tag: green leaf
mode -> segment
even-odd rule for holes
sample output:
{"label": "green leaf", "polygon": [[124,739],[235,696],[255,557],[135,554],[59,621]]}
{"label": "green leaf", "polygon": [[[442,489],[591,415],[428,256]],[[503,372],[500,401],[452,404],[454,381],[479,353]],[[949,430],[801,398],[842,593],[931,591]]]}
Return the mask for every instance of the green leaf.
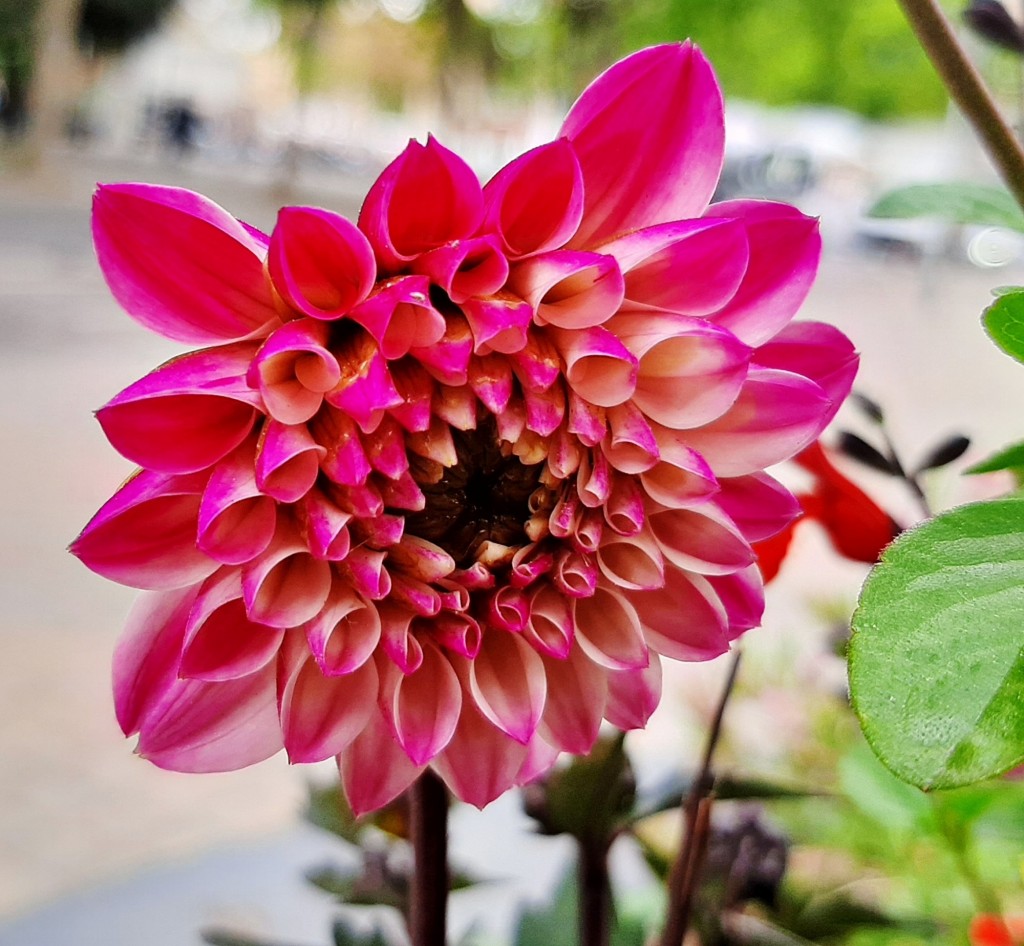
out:
{"label": "green leaf", "polygon": [[884,218],[913,218],[930,216],[939,217],[955,223],[1005,227],[1024,232],[1024,215],[1008,192],[1000,188],[966,183],[941,183],[928,185],[914,185],[897,189],[886,194],[869,209],[868,216]]}
{"label": "green leaf", "polygon": [[1024,362],[1024,289],[1001,296],[984,311],[983,322],[986,330],[995,343],[1007,354],[1020,362]]}
{"label": "green leaf", "polygon": [[1008,498],[956,508],[902,535],[887,550],[865,584],[853,622],[849,661],[852,700],[866,737],[879,758],[900,778],[926,790],[965,785],[1002,773],[1024,760],[1024,499]]}
{"label": "green leaf", "polygon": [[1024,470],[1024,440],[1005,448],[993,455],[967,469],[965,472],[969,474],[980,474],[996,472],[1006,470]]}

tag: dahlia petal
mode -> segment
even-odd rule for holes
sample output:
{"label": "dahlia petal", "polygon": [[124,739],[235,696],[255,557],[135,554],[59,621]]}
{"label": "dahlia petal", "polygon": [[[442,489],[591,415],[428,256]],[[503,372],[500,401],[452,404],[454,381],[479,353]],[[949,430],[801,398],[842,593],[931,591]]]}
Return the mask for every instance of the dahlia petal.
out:
{"label": "dahlia petal", "polygon": [[560,750],[575,754],[581,754],[589,752],[597,738],[607,702],[608,690],[607,671],[590,660],[579,647],[573,647],[563,659],[543,658],[547,676],[548,694],[539,730],[543,739]]}
{"label": "dahlia petal", "polygon": [[373,251],[365,237],[356,226],[338,214],[317,207],[284,207],[279,211],[276,225],[270,239],[267,264],[276,289],[289,304],[303,314],[315,319],[339,319],[368,295],[374,283],[375,269]]}
{"label": "dahlia petal", "polygon": [[819,385],[799,375],[772,369],[752,368],[737,400],[724,415],[706,426],[687,432],[689,446],[701,453],[719,476],[738,476],[762,470],[794,455],[816,439],[824,424],[831,405],[827,396]]}
{"label": "dahlia petal", "polygon": [[649,590],[663,587],[665,580],[664,559],[656,541],[648,528],[639,534],[628,537],[612,534],[603,539],[596,555],[601,572],[608,580],[619,587],[632,590]]}
{"label": "dahlia petal", "polygon": [[130,609],[123,632],[115,648],[113,659],[113,686],[115,713],[120,726],[126,737],[137,733],[147,716],[177,679],[177,670],[187,619],[198,590],[198,584],[171,591],[149,592],[139,595]]}
{"label": "dahlia petal", "polygon": [[645,639],[652,650],[664,656],[683,661],[702,661],[711,659],[727,651],[729,646],[729,617],[724,605],[707,578],[688,572],[666,563],[666,583],[663,588],[636,596],[635,604],[644,629]]}
{"label": "dahlia petal", "polygon": [[732,299],[741,283],[747,268],[749,252],[745,228],[735,220],[704,218],[675,221],[628,233],[599,249],[616,259],[624,275],[624,296],[627,308],[640,307],[692,316],[705,316],[718,310]]}
{"label": "dahlia petal", "polygon": [[139,470],[99,509],[69,549],[90,569],[109,579],[135,587],[152,589],[181,587],[201,580],[216,570],[217,564],[196,547],[197,521],[206,474],[200,473],[176,476]]}
{"label": "dahlia petal", "polygon": [[380,705],[392,726],[398,742],[414,764],[421,765],[433,759],[450,741],[455,731],[463,705],[462,691],[458,678],[447,657],[431,641],[422,641],[423,660],[413,673],[404,674],[390,662],[381,662]]}
{"label": "dahlia petal", "polygon": [[415,765],[396,742],[388,724],[380,712],[373,711],[360,733],[338,756],[339,769],[346,798],[353,812],[357,816],[382,808],[407,789],[423,770],[423,766]]}
{"label": "dahlia petal", "polygon": [[500,415],[506,408],[512,393],[513,381],[511,368],[507,360],[497,355],[490,354],[474,357],[470,362],[468,374],[468,382],[472,390],[488,410],[495,415]]}
{"label": "dahlia petal", "polygon": [[648,526],[666,558],[678,567],[702,574],[728,574],[739,570],[753,563],[756,557],[749,544],[735,524],[712,501],[697,506],[681,509],[656,509],[648,511]]}
{"label": "dahlia petal", "polygon": [[821,252],[821,241],[817,219],[805,216],[790,205],[758,200],[736,200],[714,204],[708,210],[709,217],[737,219],[747,230],[750,253],[749,264],[742,283],[734,296],[725,306],[709,317],[751,346],[757,346],[769,340],[789,322],[808,294],[816,274]]}
{"label": "dahlia petal", "polygon": [[363,326],[375,340],[385,358],[390,360],[402,357],[413,347],[434,345],[443,335],[445,330],[445,320],[429,301],[430,282],[426,276],[416,275],[395,278],[382,283],[367,299],[348,313],[348,317]]}
{"label": "dahlia petal", "polygon": [[568,432],[576,435],[582,444],[587,447],[594,447],[603,440],[607,431],[605,408],[596,406],[577,394],[574,390],[570,389],[568,393],[569,413]]}
{"label": "dahlia petal", "polygon": [[487,609],[487,624],[510,632],[520,632],[526,625],[530,616],[530,606],[529,599],[523,589],[512,586],[501,586],[488,598]]}
{"label": "dahlia petal", "polygon": [[309,652],[301,632],[291,632],[290,643],[283,648],[278,667],[278,705],[283,741],[291,763],[309,763],[318,762],[338,754],[362,732],[371,715],[377,714],[376,699],[378,688],[377,671],[373,661],[367,661],[344,676],[325,676]]}
{"label": "dahlia petal", "polygon": [[273,541],[261,555],[243,567],[242,574],[243,597],[250,620],[273,627],[295,627],[313,618],[326,602],[331,586],[331,567],[329,562],[312,556],[302,535],[290,518],[281,515]]}
{"label": "dahlia petal", "polygon": [[400,426],[391,416],[384,416],[373,434],[362,437],[365,454],[373,469],[381,473],[390,480],[397,480],[408,470],[409,462],[405,447],[404,435]]}
{"label": "dahlia petal", "polygon": [[370,241],[382,270],[393,273],[417,256],[451,241],[467,238],[476,231],[483,217],[483,195],[476,175],[463,160],[429,136],[425,146],[412,140],[402,154],[387,167],[369,190],[359,215],[358,224]]}
{"label": "dahlia petal", "polygon": [[408,608],[417,615],[425,618],[437,616],[441,609],[441,602],[440,595],[431,585],[409,577],[401,572],[391,573],[391,583],[390,600],[401,606]]}
{"label": "dahlia petal", "polygon": [[509,288],[528,302],[534,311],[537,324],[548,324],[571,330],[597,326],[608,320],[621,306],[624,296],[624,280],[615,259],[610,256],[596,253],[556,251],[521,261],[511,270]]}
{"label": "dahlia petal", "polygon": [[433,413],[450,426],[456,429],[465,431],[475,429],[477,425],[477,399],[471,387],[467,385],[460,387],[447,387],[436,392],[434,403]]}
{"label": "dahlia petal", "polygon": [[754,353],[753,360],[760,366],[790,371],[812,380],[823,389],[831,404],[822,421],[823,425],[830,422],[850,391],[859,365],[859,358],[852,344],[846,336],[831,325],[814,322],[796,322],[788,325]]}
{"label": "dahlia petal", "polygon": [[760,542],[778,533],[800,515],[801,508],[798,500],[787,488],[766,473],[756,472],[746,476],[725,478],[719,481],[720,491],[715,498],[716,504],[730,517],[748,542]]}
{"label": "dahlia petal", "polygon": [[437,643],[446,649],[472,661],[479,652],[483,639],[482,630],[476,620],[466,614],[456,614],[449,611],[444,611],[430,622],[430,628]]}
{"label": "dahlia petal", "polygon": [[353,516],[339,507],[320,490],[315,487],[305,495],[302,509],[309,552],[315,557],[338,562],[346,557],[351,547],[351,538],[347,527]]}
{"label": "dahlia petal", "polygon": [[656,653],[651,653],[648,667],[637,670],[614,671],[607,674],[608,686],[608,698],[604,714],[605,718],[614,726],[624,731],[644,728],[660,701],[662,689],[662,667],[660,659]]}
{"label": "dahlia petal", "polygon": [[536,733],[527,746],[527,753],[516,776],[515,785],[521,787],[534,781],[549,771],[555,764],[560,754],[560,750],[541,737],[539,733]]}
{"label": "dahlia petal", "polygon": [[584,217],[571,245],[592,246],[618,234],[654,224],[698,216],[704,210],[716,187],[724,153],[724,120],[721,94],[710,66],[699,50],[689,42],[647,48],[613,65],[587,88],[569,112],[560,132],[569,139],[580,162],[584,181]]}
{"label": "dahlia petal", "polygon": [[577,492],[582,503],[589,508],[596,508],[602,506],[608,499],[611,491],[612,471],[604,451],[592,451],[582,455],[577,477]]}
{"label": "dahlia petal", "polygon": [[326,448],[315,442],[305,424],[286,425],[274,420],[269,420],[262,430],[257,451],[255,473],[257,483],[261,492],[281,502],[294,503],[306,495],[316,482],[321,458],[327,454]]}
{"label": "dahlia petal", "polygon": [[341,379],[338,385],[324,395],[327,402],[352,418],[365,434],[375,431],[385,411],[402,404],[402,397],[395,386],[384,356],[369,336],[363,335],[337,353],[341,370]]}
{"label": "dahlia petal", "polygon": [[320,408],[325,392],[337,385],[341,377],[341,370],[334,356],[327,348],[329,329],[327,325],[313,321],[298,319],[284,324],[269,336],[256,354],[246,374],[248,384],[259,391],[268,412],[278,421],[288,424],[299,424],[311,419]]}
{"label": "dahlia petal", "polygon": [[701,455],[686,444],[679,433],[665,429],[657,432],[661,461],[650,469],[641,473],[640,480],[646,493],[657,502],[669,507],[685,506],[702,502],[717,492],[719,487],[712,469]]}
{"label": "dahlia petal", "polygon": [[304,625],[308,646],[322,673],[329,677],[346,675],[361,667],[371,657],[381,638],[381,621],[377,608],[365,602],[348,586],[340,581],[334,581],[326,602],[317,615]]}
{"label": "dahlia petal", "polygon": [[275,670],[272,663],[253,674],[228,681],[177,680],[143,722],[139,737],[137,752],[160,768],[181,772],[220,772],[237,770],[267,759],[283,747],[277,715],[275,692]]}
{"label": "dahlia petal", "polygon": [[248,342],[191,352],[171,360],[124,390],[97,412],[97,417],[109,441],[122,455],[144,467],[164,472],[185,473],[203,469],[217,462],[245,439],[254,424],[261,399],[245,382],[245,374],[256,348]]}
{"label": "dahlia petal", "polygon": [[636,478],[628,476],[614,476],[612,483],[612,489],[608,499],[603,508],[605,521],[612,530],[622,536],[632,536],[640,531],[645,521],[645,513],[644,492]]}
{"label": "dahlia petal", "polygon": [[764,610],[764,585],[761,572],[757,565],[752,565],[747,568],[727,575],[717,576],[708,576],[708,581],[725,607],[729,619],[728,628],[728,640],[733,640],[749,629],[760,626]]}
{"label": "dahlia petal", "polygon": [[285,631],[250,622],[246,614],[242,594],[240,575],[237,569],[223,568],[202,584],[188,617],[178,673],[180,677],[213,681],[234,679],[252,674],[268,664],[277,654]]}
{"label": "dahlia petal", "polygon": [[388,553],[363,547],[353,547],[339,567],[339,573],[350,582],[357,593],[372,601],[380,601],[387,597],[391,589],[391,575],[383,565]]}
{"label": "dahlia petal", "polygon": [[546,679],[543,661],[536,651],[518,634],[492,631],[484,635],[475,659],[462,663],[469,693],[477,709],[496,727],[520,744],[526,744],[534,734],[542,713],[546,697]]}
{"label": "dahlia petal", "polygon": [[566,596],[572,598],[590,597],[598,585],[598,568],[590,557],[574,550],[564,549],[556,556],[552,579],[556,588]]}
{"label": "dahlia petal", "polygon": [[526,412],[525,405],[521,397],[514,397],[502,413],[496,416],[496,426],[499,439],[510,443],[517,446],[523,438],[526,427]]}
{"label": "dahlia petal", "polygon": [[[543,437],[548,437],[560,426],[566,411],[565,396],[561,385],[552,385],[547,391],[525,390],[523,397],[526,413],[526,428]],[[544,449],[545,456],[548,451]]]}
{"label": "dahlia petal", "polygon": [[[549,521],[549,527],[552,535],[560,539],[570,537],[578,524],[581,507],[580,499],[577,490],[565,490],[561,495],[552,511]],[[581,472],[578,483],[584,475],[590,476],[589,460],[585,465],[581,459]]]}
{"label": "dahlia petal", "polygon": [[659,461],[659,448],[651,428],[635,400],[611,407],[606,411],[611,436],[602,445],[602,451],[613,468],[623,473],[636,474],[651,469]]}
{"label": "dahlia petal", "polygon": [[578,469],[582,454],[580,446],[575,437],[569,434],[567,427],[563,425],[556,431],[549,444],[549,452],[547,460],[548,468],[556,480],[566,480]]}
{"label": "dahlia petal", "polygon": [[513,557],[511,571],[509,577],[510,582],[513,587],[527,587],[534,583],[539,577],[551,571],[554,561],[554,557],[550,551],[544,551],[538,544],[530,544],[519,549]]}
{"label": "dahlia petal", "polygon": [[509,266],[497,238],[489,235],[474,238],[454,241],[427,252],[414,261],[412,268],[415,272],[424,274],[430,278],[431,282],[445,291],[453,303],[460,305],[472,297],[489,296],[503,287],[509,274]]}
{"label": "dahlia petal", "polygon": [[451,790],[459,799],[481,809],[512,787],[527,756],[527,747],[512,741],[495,727],[471,705],[467,704],[463,708],[457,729],[445,749],[432,763]]}
{"label": "dahlia petal", "polygon": [[604,530],[604,518],[600,509],[596,508],[583,509],[570,540],[574,547],[584,554],[593,554],[600,545]]}
{"label": "dahlia petal", "polygon": [[335,483],[343,486],[358,487],[364,484],[372,471],[371,462],[365,451],[355,420],[343,411],[329,407],[320,411],[313,422],[311,431],[314,441],[324,447],[326,451],[320,462],[320,466],[325,475]]}
{"label": "dahlia petal", "polygon": [[474,353],[483,354],[494,351],[506,354],[512,354],[521,351],[527,342],[527,329],[533,317],[533,311],[528,303],[508,293],[501,293],[485,298],[469,298],[462,302],[461,309],[471,330],[474,341]]}
{"label": "dahlia petal", "polygon": [[204,344],[232,341],[263,332],[278,319],[263,264],[267,245],[216,204],[198,194],[182,189],[146,184],[100,185],[93,198],[92,235],[102,272],[115,298],[134,319],[153,331],[179,341]]}
{"label": "dahlia petal", "polygon": [[633,401],[651,420],[678,429],[696,427],[709,422],[722,415],[736,399],[747,376],[752,350],[729,332],[704,320],[686,316],[651,313],[632,313],[617,317],[610,327],[639,360],[637,382]]}
{"label": "dahlia petal", "polygon": [[550,584],[542,583],[530,598],[530,619],[523,631],[524,636],[540,654],[558,660],[567,659],[571,650],[575,632],[573,610],[566,598]]}
{"label": "dahlia petal", "polygon": [[411,633],[412,622],[416,615],[406,608],[400,607],[389,600],[377,606],[381,628],[381,641],[382,651],[402,673],[408,675],[418,670],[423,661],[423,649],[418,637]]}
{"label": "dahlia petal", "polygon": [[235,565],[246,563],[264,551],[273,537],[276,527],[276,504],[272,498],[261,494],[256,482],[254,466],[255,438],[250,438],[214,466],[203,494],[198,516],[197,546],[209,557],[221,563]]}
{"label": "dahlia petal", "polygon": [[573,149],[565,139],[560,139],[527,152],[500,170],[483,189],[486,207],[484,229],[495,233],[508,259],[517,259],[564,245],[576,231],[583,213],[583,182],[579,164]]}
{"label": "dahlia petal", "polygon": [[393,508],[414,512],[423,510],[425,506],[425,497],[415,481],[408,472],[404,472],[395,480],[387,480],[381,485],[380,495],[384,503]]}
{"label": "dahlia petal", "polygon": [[435,384],[434,379],[417,363],[409,358],[389,366],[392,374],[392,379],[402,399],[401,403],[390,409],[389,414],[408,432],[422,432],[429,427],[432,416],[431,406]]}
{"label": "dahlia petal", "polygon": [[389,550],[389,561],[409,575],[424,582],[435,582],[448,576],[455,570],[455,561],[448,553],[433,543],[413,535],[407,534]]}
{"label": "dahlia petal", "polygon": [[380,550],[389,548],[400,540],[404,532],[405,522],[404,517],[392,514],[385,513],[369,519],[360,519],[353,523],[353,539],[358,545]]}
{"label": "dahlia petal", "polygon": [[515,374],[524,390],[539,392],[547,390],[562,377],[562,365],[558,351],[546,333],[534,330],[527,333],[526,343],[522,349],[512,354],[509,360]]}
{"label": "dahlia petal", "polygon": [[573,599],[572,606],[577,640],[582,650],[591,661],[603,667],[614,670],[637,669],[647,666],[649,661],[648,650],[636,609],[623,595],[606,587],[598,587],[592,597]]}
{"label": "dahlia petal", "polygon": [[468,379],[468,368],[474,345],[473,334],[465,317],[458,314],[447,314],[445,318],[446,326],[445,333],[441,339],[427,347],[415,347],[411,349],[411,354],[426,370],[432,376],[443,384],[458,386],[466,384]]}
{"label": "dahlia petal", "polygon": [[565,377],[571,388],[584,399],[601,408],[621,404],[631,397],[636,389],[638,368],[637,360],[612,333],[600,326],[574,331],[549,328],[549,333],[565,362]]}
{"label": "dahlia petal", "polygon": [[384,502],[380,492],[371,482],[358,486],[335,485],[331,489],[331,494],[340,508],[360,518],[375,518],[384,512]]}

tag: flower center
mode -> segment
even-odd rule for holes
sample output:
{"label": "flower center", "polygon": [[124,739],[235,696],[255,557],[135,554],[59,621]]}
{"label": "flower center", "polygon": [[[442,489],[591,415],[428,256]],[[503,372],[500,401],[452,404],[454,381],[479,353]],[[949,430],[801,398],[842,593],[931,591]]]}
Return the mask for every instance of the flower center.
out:
{"label": "flower center", "polygon": [[530,498],[538,488],[543,463],[525,464],[511,452],[511,445],[500,443],[493,418],[489,418],[472,431],[453,430],[452,434],[458,461],[438,479],[412,471],[427,501],[421,512],[405,513],[406,532],[435,543],[451,555],[459,567],[472,566],[482,545],[488,541],[512,548],[529,543],[525,527],[532,514]]}

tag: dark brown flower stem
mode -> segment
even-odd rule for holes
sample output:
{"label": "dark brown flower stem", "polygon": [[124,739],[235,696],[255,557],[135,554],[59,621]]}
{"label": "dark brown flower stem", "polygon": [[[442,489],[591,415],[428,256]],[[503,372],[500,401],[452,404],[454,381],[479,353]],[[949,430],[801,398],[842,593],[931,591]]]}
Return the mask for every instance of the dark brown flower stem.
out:
{"label": "dark brown flower stem", "polygon": [[613,917],[612,895],[608,865],[608,845],[600,840],[578,839],[578,877],[579,899],[578,909],[580,946],[609,946]]}
{"label": "dark brown flower stem", "polygon": [[694,781],[683,809],[684,832],[679,851],[671,869],[668,884],[669,902],[661,946],[680,946],[687,931],[694,897],[700,877],[709,834],[714,782],[712,763],[721,732],[725,709],[735,686],[742,652],[737,648],[732,654],[731,664],[708,736],[700,769]]}
{"label": "dark brown flower stem", "polygon": [[410,790],[410,816],[409,827],[414,856],[414,867],[410,893],[409,930],[413,946],[446,946],[446,917],[449,882],[447,851],[448,792],[442,780],[428,769],[419,777]]}
{"label": "dark brown flower stem", "polygon": [[936,0],[897,0],[915,32],[919,41],[954,101],[975,130],[1005,183],[1019,205],[1024,209],[1024,149],[999,110],[980,74],[971,62]]}

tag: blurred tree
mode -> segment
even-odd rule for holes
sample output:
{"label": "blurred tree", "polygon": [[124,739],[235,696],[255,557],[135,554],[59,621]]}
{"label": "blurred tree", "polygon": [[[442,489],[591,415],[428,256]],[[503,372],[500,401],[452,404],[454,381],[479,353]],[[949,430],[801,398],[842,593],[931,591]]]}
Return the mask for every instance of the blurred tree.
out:
{"label": "blurred tree", "polygon": [[28,94],[32,69],[34,41],[34,25],[40,0],[0,0],[0,126],[8,136],[17,135],[25,128],[28,112]]}

